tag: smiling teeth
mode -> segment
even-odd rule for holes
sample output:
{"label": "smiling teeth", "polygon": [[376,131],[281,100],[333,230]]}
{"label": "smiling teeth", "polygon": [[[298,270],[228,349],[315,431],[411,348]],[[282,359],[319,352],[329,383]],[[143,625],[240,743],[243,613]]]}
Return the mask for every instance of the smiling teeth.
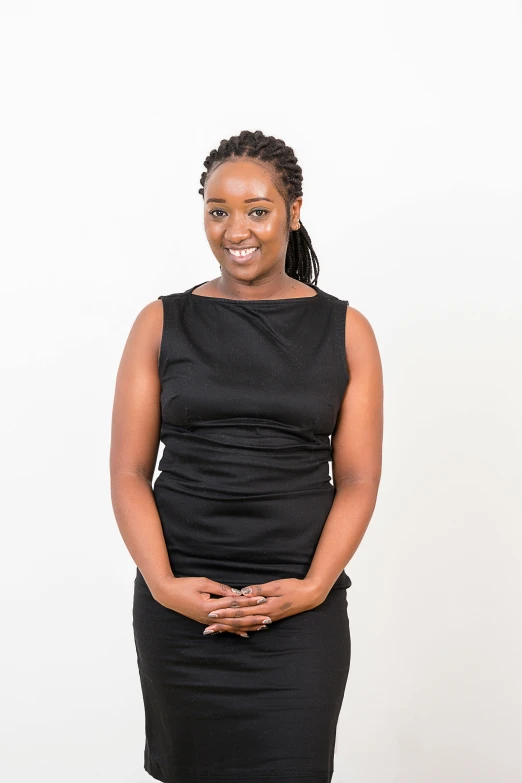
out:
{"label": "smiling teeth", "polygon": [[239,256],[244,256],[250,254],[255,250],[258,248],[254,247],[251,247],[253,248],[248,248],[241,250],[236,250],[229,248],[228,247],[229,251],[230,252],[234,255]]}

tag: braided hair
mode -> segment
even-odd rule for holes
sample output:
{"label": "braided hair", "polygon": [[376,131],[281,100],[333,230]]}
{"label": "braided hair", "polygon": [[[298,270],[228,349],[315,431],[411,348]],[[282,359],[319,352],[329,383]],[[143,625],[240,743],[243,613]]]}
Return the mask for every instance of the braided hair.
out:
{"label": "braided hair", "polygon": [[[216,166],[223,162],[239,157],[246,157],[269,162],[275,170],[275,184],[285,202],[287,221],[290,222],[290,206],[297,197],[302,196],[302,170],[292,149],[281,140],[271,136],[265,136],[259,129],[253,132],[244,130],[238,135],[221,141],[217,149],[213,149],[205,160],[204,165],[207,171],[203,172],[200,181],[201,187],[198,192],[203,196],[206,179]],[[287,275],[302,282],[316,284],[319,272],[319,264],[309,236],[302,222],[298,230],[290,232],[285,261],[285,271]],[[312,281],[312,274],[316,276]]]}

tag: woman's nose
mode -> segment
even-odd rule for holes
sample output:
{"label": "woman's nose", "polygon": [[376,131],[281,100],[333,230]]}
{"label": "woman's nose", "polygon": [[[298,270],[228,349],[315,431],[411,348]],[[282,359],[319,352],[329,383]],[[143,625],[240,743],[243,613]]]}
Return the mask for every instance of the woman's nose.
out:
{"label": "woman's nose", "polygon": [[250,236],[250,228],[244,218],[239,217],[235,219],[231,219],[226,228],[225,235],[225,239],[232,244],[238,244],[243,240]]}

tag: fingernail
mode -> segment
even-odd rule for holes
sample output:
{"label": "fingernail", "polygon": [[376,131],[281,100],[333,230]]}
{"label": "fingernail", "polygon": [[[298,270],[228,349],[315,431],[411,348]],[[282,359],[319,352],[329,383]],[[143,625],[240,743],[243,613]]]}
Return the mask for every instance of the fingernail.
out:
{"label": "fingernail", "polygon": [[265,625],[272,623],[272,622],[271,618],[267,618],[265,619],[261,622]]}
{"label": "fingernail", "polygon": [[242,588],[240,592],[244,595],[250,594],[252,592],[252,588],[248,587],[244,587],[246,588]]}
{"label": "fingernail", "polygon": [[249,635],[246,633],[240,633],[240,635],[244,637],[249,638]]}
{"label": "fingernail", "polygon": [[260,597],[256,602],[256,604],[259,604],[267,601],[266,597]]}
{"label": "fingernail", "polygon": [[217,612],[216,611],[212,611],[206,616],[211,617],[217,618],[219,616]]}
{"label": "fingernail", "polygon": [[256,629],[257,631],[267,629],[267,626],[265,625],[264,625],[260,626],[260,627]]}
{"label": "fingernail", "polygon": [[242,591],[238,589],[234,588],[231,588],[232,592],[236,594],[242,594]]}
{"label": "fingernail", "polygon": [[203,632],[204,635],[207,635],[213,633],[213,630],[211,629],[205,629]]}

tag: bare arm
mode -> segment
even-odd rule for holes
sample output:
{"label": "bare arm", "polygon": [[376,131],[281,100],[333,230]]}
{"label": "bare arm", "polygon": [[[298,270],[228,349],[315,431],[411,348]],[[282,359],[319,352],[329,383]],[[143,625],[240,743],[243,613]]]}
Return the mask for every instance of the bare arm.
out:
{"label": "bare arm", "polygon": [[383,427],[383,384],[381,360],[374,332],[364,315],[350,306],[347,310],[345,341],[350,378],[332,437],[333,457],[333,480],[336,490],[334,501],[320,537],[306,580],[312,585],[321,601],[326,597],[334,583],[357,549],[367,529],[375,507],[381,474]]}
{"label": "bare arm", "polygon": [[115,517],[126,546],[154,596],[170,580],[174,579],[170,564],[161,524],[152,489],[152,481],[158,452],[161,415],[160,406],[160,383],[157,364],[163,324],[163,305],[160,299],[144,307],[137,317],[129,333],[117,374],[113,409],[110,456],[111,496]]}

